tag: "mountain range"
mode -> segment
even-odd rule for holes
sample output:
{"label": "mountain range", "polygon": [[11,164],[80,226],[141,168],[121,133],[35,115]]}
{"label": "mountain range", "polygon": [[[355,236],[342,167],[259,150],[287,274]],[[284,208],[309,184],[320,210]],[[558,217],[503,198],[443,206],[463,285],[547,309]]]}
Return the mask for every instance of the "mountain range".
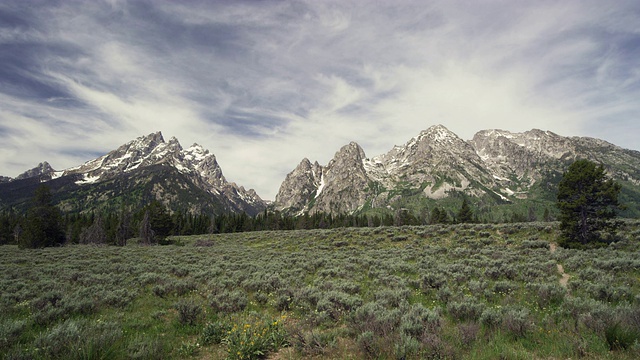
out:
{"label": "mountain range", "polygon": [[166,142],[161,133],[157,132],[131,141],[105,155],[76,167],[57,172],[46,161],[13,179],[7,178],[0,185],[0,206],[25,207],[34,191],[41,183],[47,183],[52,190],[56,204],[65,212],[80,212],[102,209],[119,210],[125,207],[138,206],[154,200],[160,201],[171,210],[183,210],[196,213],[203,212],[221,213],[226,212],[245,212],[250,215],[254,215],[266,209],[266,202],[261,199],[253,189],[247,190],[243,187],[226,180],[214,155],[196,143],[185,150],[175,137]]}
{"label": "mountain range", "polygon": [[478,132],[471,140],[465,141],[442,125],[436,125],[425,130],[401,146],[395,146],[387,153],[369,158],[358,144],[353,142],[341,148],[326,166],[304,159],[284,180],[276,197],[274,207],[279,210],[300,214],[307,212],[348,213],[382,209],[408,208],[416,212],[453,198],[470,197],[479,209],[489,213],[495,206],[521,204],[543,208],[553,208],[556,186],[569,165],[577,159],[585,158],[604,165],[608,174],[623,185],[621,200],[627,204],[627,214],[640,214],[640,152],[622,148],[598,139],[583,137],[563,137],[549,131],[533,130],[522,133],[516,133],[500,130],[486,130]]}
{"label": "mountain range", "polygon": [[384,154],[368,158],[363,150],[355,141],[343,146],[325,166],[304,158],[297,167],[286,176],[273,203],[261,199],[256,192],[226,180],[214,154],[195,143],[185,150],[175,137],[166,142],[160,132],[137,138],[100,157],[73,168],[56,172],[46,161],[14,178],[0,177],[0,209],[25,209],[36,188],[44,182],[51,188],[56,205],[66,212],[84,212],[96,210],[117,210],[140,207],[152,200],[162,201],[169,209],[201,213],[244,212],[253,216],[269,208],[293,215],[318,212],[338,214],[347,213],[389,212],[404,208],[419,214],[439,205],[449,207],[467,197],[479,213],[491,217],[497,213],[531,208],[538,212],[554,208],[555,190],[567,167],[577,159],[588,159],[604,165],[608,174],[622,185],[621,202],[626,205],[625,216],[640,216],[640,152],[624,149],[602,140],[585,137],[564,137],[551,132],[536,129],[520,133],[498,130],[482,130],[466,142],[441,124],[426,129],[403,145],[394,147]]}

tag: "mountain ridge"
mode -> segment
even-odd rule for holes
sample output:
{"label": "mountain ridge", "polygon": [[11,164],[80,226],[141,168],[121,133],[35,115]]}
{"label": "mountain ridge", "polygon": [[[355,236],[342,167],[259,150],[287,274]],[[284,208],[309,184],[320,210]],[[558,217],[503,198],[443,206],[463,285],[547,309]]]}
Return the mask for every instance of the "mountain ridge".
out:
{"label": "mountain ridge", "polygon": [[[421,203],[414,208],[433,206],[433,201],[462,196],[476,198],[479,207],[489,208],[493,206],[518,203],[525,201],[553,208],[555,186],[570,163],[582,157],[603,164],[610,176],[623,183],[623,199],[640,199],[640,152],[621,148],[603,140],[586,137],[563,137],[552,132],[535,129],[519,133],[497,129],[481,130],[470,140],[464,140],[442,125],[435,125],[424,130],[401,146],[395,146],[385,153],[369,158],[358,144],[353,142],[340,149],[326,166],[320,166],[314,172],[324,174],[323,182],[309,175],[299,167],[290,173],[282,184],[274,205],[277,210],[293,213],[318,212],[336,213],[365,211],[369,209],[397,210],[406,206],[408,202]],[[344,174],[342,178],[326,176],[327,172]],[[358,148],[356,153],[344,152],[345,147]],[[639,205],[634,201],[633,213],[640,214]],[[340,169],[339,164],[351,164],[349,169]],[[289,194],[299,194],[293,203]],[[305,192],[293,190],[302,186]],[[313,196],[304,198],[305,193]],[[305,178],[314,180],[304,182]]]}
{"label": "mountain ridge", "polygon": [[[247,190],[233,182],[228,182],[225,178],[214,154],[196,143],[185,150],[174,136],[167,142],[160,131],[139,137],[124,144],[104,155],[77,166],[56,172],[46,161],[14,178],[0,184],[0,205],[9,206],[26,202],[25,198],[17,199],[7,195],[8,188],[15,191],[21,181],[26,189],[31,189],[38,183],[49,183],[54,185],[54,196],[65,211],[89,211],[105,207],[110,208],[114,207],[107,194],[123,198],[120,205],[126,205],[123,201],[136,203],[154,200],[159,200],[172,210],[185,209],[198,212],[207,209],[214,212],[245,212],[254,215],[266,209],[266,204],[253,189]],[[192,196],[178,195],[186,189],[190,189]],[[191,203],[187,198],[196,199],[203,204]],[[137,194],[135,199],[128,195],[127,190]],[[162,172],[164,177],[155,177]],[[91,192],[91,196],[82,193]],[[93,201],[97,205],[89,205]]]}
{"label": "mountain ridge", "polygon": [[369,158],[359,144],[351,142],[340,148],[325,166],[305,158],[285,177],[273,202],[265,201],[252,189],[227,181],[214,154],[196,143],[185,149],[174,136],[166,141],[160,131],[136,138],[97,158],[58,172],[46,161],[14,178],[0,177],[0,209],[25,208],[36,187],[42,183],[51,185],[57,205],[66,212],[85,212],[103,209],[117,210],[158,199],[172,210],[186,210],[192,212],[244,212],[255,215],[269,209],[296,215],[318,212],[337,214],[407,209],[419,214],[441,203],[450,204],[464,196],[470,198],[477,211],[490,213],[494,207],[522,204],[538,208],[554,208],[555,188],[569,164],[581,157],[604,164],[608,174],[623,185],[622,200],[632,204],[629,214],[640,215],[640,152],[623,148],[599,139],[587,137],[564,137],[549,131],[534,129],[520,133],[497,129],[480,130],[469,140],[464,140],[443,125],[433,125],[403,144],[394,146],[385,153]]}

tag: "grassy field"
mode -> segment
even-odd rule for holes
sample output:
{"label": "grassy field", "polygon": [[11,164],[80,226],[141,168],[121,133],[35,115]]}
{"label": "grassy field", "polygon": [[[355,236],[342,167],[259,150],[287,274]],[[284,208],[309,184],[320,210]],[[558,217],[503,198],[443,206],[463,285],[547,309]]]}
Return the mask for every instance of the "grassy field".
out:
{"label": "grassy field", "polygon": [[[7,359],[155,359],[167,358],[228,359],[270,358],[275,359],[420,359],[427,358],[474,359],[562,359],[566,358],[609,359],[640,359],[640,222],[629,221],[620,230],[617,242],[604,249],[581,251],[550,248],[557,237],[557,223],[450,225],[243,233],[173,238],[174,245],[145,247],[133,244],[123,247],[72,246],[23,251],[14,246],[0,246],[0,356]],[[558,264],[569,277],[566,287],[562,285]]]}

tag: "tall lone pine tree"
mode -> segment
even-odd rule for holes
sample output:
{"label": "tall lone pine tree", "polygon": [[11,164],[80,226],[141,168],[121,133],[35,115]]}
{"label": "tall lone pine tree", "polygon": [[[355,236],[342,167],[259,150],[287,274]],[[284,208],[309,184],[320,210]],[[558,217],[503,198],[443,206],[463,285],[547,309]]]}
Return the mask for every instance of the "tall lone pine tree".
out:
{"label": "tall lone pine tree", "polygon": [[622,187],[606,176],[603,166],[587,160],[578,160],[571,165],[559,184],[557,199],[557,205],[560,211],[560,226],[562,234],[559,244],[564,247],[580,248],[605,245],[600,232],[604,230],[614,231],[617,225],[613,219],[617,216],[618,202],[618,195]]}

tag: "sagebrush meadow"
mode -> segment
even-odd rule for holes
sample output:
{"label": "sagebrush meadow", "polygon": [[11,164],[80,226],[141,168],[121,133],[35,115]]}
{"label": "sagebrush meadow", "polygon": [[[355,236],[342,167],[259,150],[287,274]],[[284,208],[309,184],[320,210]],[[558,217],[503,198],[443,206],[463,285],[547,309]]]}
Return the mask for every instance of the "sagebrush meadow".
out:
{"label": "sagebrush meadow", "polygon": [[[342,359],[346,358],[413,359],[433,358],[510,359],[548,358],[633,359],[640,357],[640,222],[628,220],[618,231],[616,241],[604,249],[572,250],[550,247],[558,238],[558,223],[472,224],[262,232],[176,237],[167,246],[139,246],[132,241],[125,247],[79,245],[26,250],[7,244],[0,253],[0,353],[6,359],[155,359],[159,358],[250,359],[258,358],[289,359]],[[569,277],[565,288],[558,264]]]}

